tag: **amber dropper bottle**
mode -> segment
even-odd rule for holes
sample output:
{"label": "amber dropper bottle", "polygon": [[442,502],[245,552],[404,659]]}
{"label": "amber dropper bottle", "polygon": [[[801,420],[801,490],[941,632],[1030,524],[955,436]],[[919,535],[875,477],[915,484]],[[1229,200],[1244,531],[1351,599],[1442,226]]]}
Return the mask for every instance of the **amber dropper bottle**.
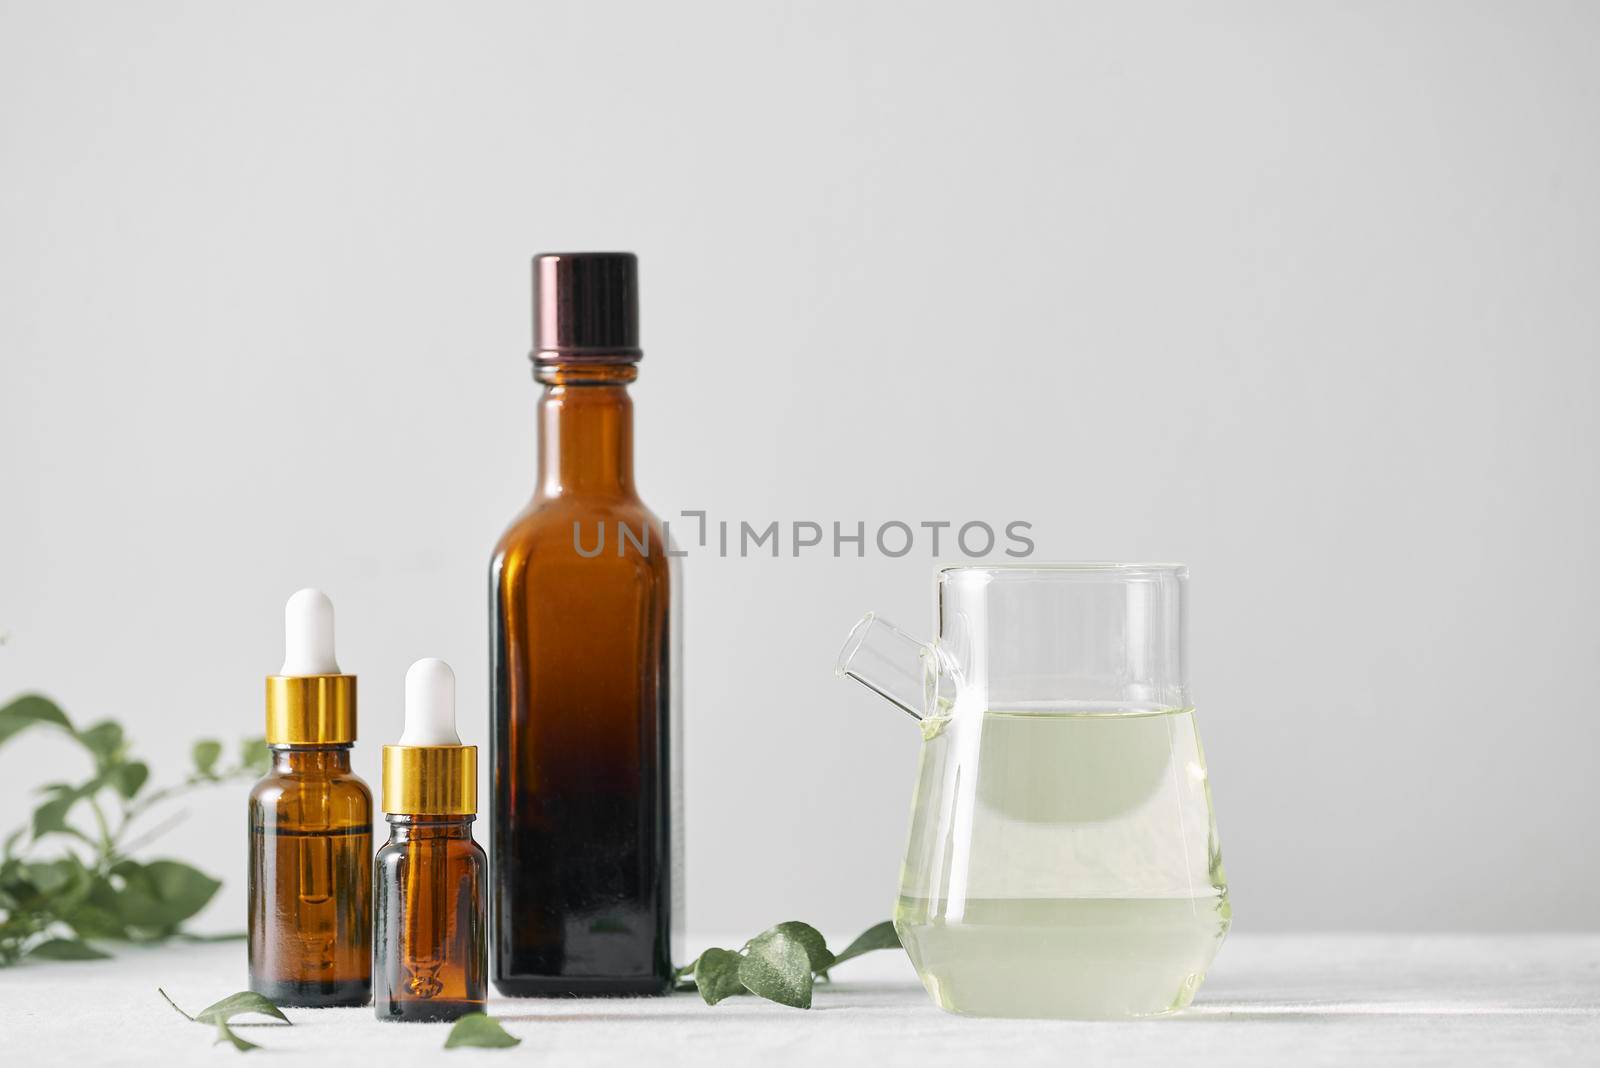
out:
{"label": "amber dropper bottle", "polygon": [[271,770],[252,790],[249,800],[250,833],[248,950],[250,989],[283,1006],[354,1006],[368,1003],[371,986],[371,857],[372,795],[350,768],[350,751],[356,737],[356,677],[341,673],[334,656],[332,603],[322,592],[306,588],[291,596],[286,607],[286,657],[281,673],[266,678],[266,739],[272,754]]}
{"label": "amber dropper bottle", "polygon": [[383,747],[383,806],[390,828],[390,839],[377,855],[375,878],[375,1013],[381,1021],[442,1021],[484,1010],[487,992],[486,855],[471,837],[477,798],[477,747],[462,745],[455,726],[455,676],[444,660],[423,658],[410,667],[405,682],[405,726],[398,744]]}

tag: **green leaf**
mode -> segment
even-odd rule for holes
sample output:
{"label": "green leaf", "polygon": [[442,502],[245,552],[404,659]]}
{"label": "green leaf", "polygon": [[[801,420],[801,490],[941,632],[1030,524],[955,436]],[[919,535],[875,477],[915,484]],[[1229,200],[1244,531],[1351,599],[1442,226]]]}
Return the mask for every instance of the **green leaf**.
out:
{"label": "green leaf", "polygon": [[37,839],[51,833],[78,834],[66,821],[67,815],[80,798],[75,791],[54,794],[51,799],[35,809],[32,814],[32,837]]}
{"label": "green leaf", "polygon": [[261,995],[250,991],[240,991],[206,1007],[194,1016],[190,1016],[175,1003],[161,987],[158,992],[174,1010],[193,1022],[216,1025],[217,1035],[214,1044],[229,1042],[240,1052],[248,1052],[262,1047],[239,1036],[229,1025],[229,1021],[238,1015],[257,1014],[273,1017],[287,1024],[292,1023],[273,1002]]}
{"label": "green leaf", "polygon": [[221,882],[190,866],[177,861],[159,860],[145,866],[145,871],[152,881],[160,898],[177,921],[185,920],[197,913],[206,905],[221,887]]}
{"label": "green leaf", "polygon": [[694,977],[696,986],[703,1000],[709,1005],[715,1005],[728,997],[743,994],[747,991],[738,976],[742,959],[740,953],[718,948],[710,948],[701,954],[694,966]]}
{"label": "green leaf", "polygon": [[900,947],[900,942],[892,922],[886,921],[867,929],[837,956],[828,950],[824,937],[814,926],[798,921],[789,921],[779,924],[747,942],[740,954],[718,948],[707,949],[698,959],[674,972],[677,990],[697,989],[708,1005],[747,991],[786,1005],[810,1007],[814,979],[827,979],[830,967],[873,950]]}
{"label": "green leaf", "polygon": [[201,1023],[228,1022],[237,1016],[255,1013],[272,1017],[287,1023],[291,1022],[277,1005],[261,994],[251,991],[240,991],[222,999],[203,1009],[194,1016],[194,1020]]}
{"label": "green leaf", "polygon": [[264,738],[258,737],[244,740],[241,744],[240,762],[243,768],[254,772],[264,772],[270,764],[271,758],[270,750]]}
{"label": "green leaf", "polygon": [[57,910],[62,919],[82,938],[127,940],[129,936],[126,924],[121,916],[120,891],[109,874],[86,870],[87,890],[80,901],[73,903],[57,901]]}
{"label": "green leaf", "polygon": [[121,919],[116,907],[116,892],[104,876],[95,876],[86,901],[75,905],[58,907],[61,918],[81,938],[94,938],[125,940],[129,938],[126,922]]}
{"label": "green leaf", "polygon": [[132,800],[149,778],[149,766],[141,761],[133,761],[115,766],[109,773],[109,781],[123,798],[128,800]]}
{"label": "green leaf", "polygon": [[765,933],[781,932],[801,943],[806,951],[810,967],[813,972],[825,972],[835,961],[834,955],[828,950],[824,937],[817,929],[801,921],[786,921],[775,926]]}
{"label": "green leaf", "polygon": [[110,955],[76,939],[52,938],[34,946],[25,956],[32,958],[61,961],[75,961],[109,959]]}
{"label": "green leaf", "polygon": [[197,913],[210,901],[220,887],[220,882],[185,864],[170,860],[160,860],[146,865],[125,859],[114,866],[113,872],[124,880],[123,890],[117,896],[117,913],[129,926],[149,935],[160,937],[171,934],[177,926]]}
{"label": "green leaf", "polygon": [[747,954],[740,962],[739,979],[751,992],[775,1002],[797,1008],[810,1008],[812,997],[813,978],[806,947],[800,940],[774,928],[754,939],[747,946]]}
{"label": "green leaf", "polygon": [[53,861],[23,863],[19,866],[22,879],[33,888],[38,897],[49,900],[53,904],[58,905],[80,899],[88,892],[90,873],[76,856],[69,853]]}
{"label": "green leaf", "polygon": [[445,1049],[464,1047],[493,1048],[508,1048],[520,1044],[521,1039],[508,1034],[497,1021],[483,1013],[472,1013],[458,1019],[451,1028],[444,1044]]}
{"label": "green leaf", "polygon": [[213,1045],[226,1041],[232,1044],[237,1051],[248,1052],[262,1047],[236,1034],[225,1021],[219,1020],[216,1022],[217,1032],[217,1037]]}
{"label": "green leaf", "polygon": [[837,964],[872,951],[884,949],[899,948],[901,943],[892,921],[883,921],[869,928],[859,936],[844,950],[836,956],[833,963]]}
{"label": "green leaf", "polygon": [[67,717],[55,703],[39,694],[24,694],[0,709],[0,745],[21,731],[38,724],[54,725],[71,733],[73,729]]}
{"label": "green leaf", "polygon": [[194,765],[199,774],[206,776],[213,776],[215,766],[222,752],[222,743],[212,739],[205,739],[193,743],[192,754]]}
{"label": "green leaf", "polygon": [[124,738],[123,728],[115,721],[105,720],[77,734],[79,741],[102,762],[109,762],[115,757],[122,746]]}

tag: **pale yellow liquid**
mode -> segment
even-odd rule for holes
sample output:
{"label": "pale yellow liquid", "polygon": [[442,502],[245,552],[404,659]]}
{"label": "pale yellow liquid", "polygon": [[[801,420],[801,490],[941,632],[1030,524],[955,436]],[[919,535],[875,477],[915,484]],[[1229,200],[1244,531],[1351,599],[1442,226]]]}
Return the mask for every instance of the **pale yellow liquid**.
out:
{"label": "pale yellow liquid", "polygon": [[938,1004],[950,1011],[984,1016],[1111,1018],[1162,1014],[1189,1005],[1229,926],[1230,911],[1210,803],[1210,791],[1191,709],[1132,714],[991,711],[927,722],[911,839],[895,916],[897,929],[925,986]]}
{"label": "pale yellow liquid", "polygon": [[901,898],[895,918],[906,948],[934,1001],[949,1011],[983,1016],[1109,1018],[1149,1015],[1175,1011],[1189,1005],[1228,926],[1226,897],[1203,899],[1147,899],[967,900],[962,922],[917,923],[929,912],[927,900]]}

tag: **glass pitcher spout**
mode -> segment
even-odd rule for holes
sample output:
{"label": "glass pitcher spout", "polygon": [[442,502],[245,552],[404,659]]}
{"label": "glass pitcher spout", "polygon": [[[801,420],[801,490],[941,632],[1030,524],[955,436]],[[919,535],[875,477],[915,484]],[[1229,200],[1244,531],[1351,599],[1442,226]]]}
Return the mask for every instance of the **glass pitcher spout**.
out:
{"label": "glass pitcher spout", "polygon": [[836,676],[854,680],[919,720],[949,715],[960,680],[954,664],[936,645],[919,640],[875,613],[869,611],[852,629],[836,663]]}

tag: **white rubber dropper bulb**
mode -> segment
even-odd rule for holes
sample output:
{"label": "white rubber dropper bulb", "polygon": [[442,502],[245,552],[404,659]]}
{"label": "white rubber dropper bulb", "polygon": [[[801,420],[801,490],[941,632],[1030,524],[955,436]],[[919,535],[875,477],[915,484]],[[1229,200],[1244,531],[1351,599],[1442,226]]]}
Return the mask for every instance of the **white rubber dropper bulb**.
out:
{"label": "white rubber dropper bulb", "polygon": [[279,674],[285,676],[340,674],[334,651],[334,626],[333,607],[329,598],[319,590],[308,588],[297,592],[290,597],[285,607],[285,660]]}
{"label": "white rubber dropper bulb", "polygon": [[434,658],[417,660],[408,670],[405,681],[405,711],[404,728],[398,744],[402,746],[452,746],[461,744],[455,725],[455,675],[445,660]]}

